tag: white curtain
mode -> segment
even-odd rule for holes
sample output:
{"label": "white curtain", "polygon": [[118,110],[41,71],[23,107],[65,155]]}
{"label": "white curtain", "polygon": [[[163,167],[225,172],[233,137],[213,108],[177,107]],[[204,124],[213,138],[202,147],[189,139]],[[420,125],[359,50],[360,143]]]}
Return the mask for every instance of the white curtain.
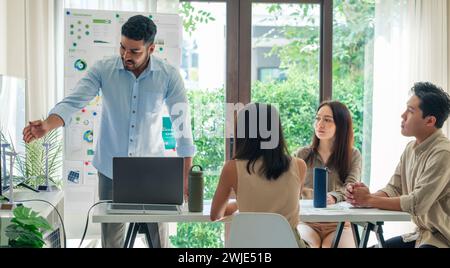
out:
{"label": "white curtain", "polygon": [[[372,146],[371,190],[375,191],[385,186],[394,172],[395,168],[406,145],[410,138],[403,137],[400,131],[401,115],[406,108],[406,103],[409,97],[409,91],[416,81],[429,81],[448,90],[447,41],[447,0],[378,0],[376,5],[374,68],[373,125]],[[392,232],[399,235],[398,231],[403,231],[408,228],[397,228]]]}
{"label": "white curtain", "polygon": [[409,90],[416,81],[430,81],[448,90],[447,77],[448,73],[447,58],[447,0],[379,0],[376,5],[374,72],[372,160],[371,185],[374,189],[379,189],[387,183],[396,166],[408,140],[400,134],[401,114],[405,109],[409,94]]}
{"label": "white curtain", "polygon": [[[55,35],[54,4],[58,0],[0,0],[0,43],[1,47],[0,58],[0,74],[26,79],[26,111],[25,120],[31,120],[40,119],[46,115],[50,107],[54,105],[56,101],[55,48]],[[18,111],[8,111],[13,113]]]}
{"label": "white curtain", "polygon": [[25,69],[26,64],[25,59],[25,0],[0,0],[0,74],[8,76],[18,77],[24,80],[26,76]]}
{"label": "white curtain", "polygon": [[42,0],[38,1],[32,0],[26,0],[26,54],[27,102],[27,120],[33,120],[40,119],[46,116],[50,108],[56,103],[57,99],[56,75],[55,22],[54,9],[55,11],[55,0]]}
{"label": "white curtain", "polygon": [[0,114],[0,129],[7,138],[9,142],[11,142],[16,152],[23,153],[24,151],[24,147],[22,143],[22,132],[25,125],[25,80],[21,78],[17,78],[9,76],[4,76],[0,75],[0,107],[2,107],[2,111]]}

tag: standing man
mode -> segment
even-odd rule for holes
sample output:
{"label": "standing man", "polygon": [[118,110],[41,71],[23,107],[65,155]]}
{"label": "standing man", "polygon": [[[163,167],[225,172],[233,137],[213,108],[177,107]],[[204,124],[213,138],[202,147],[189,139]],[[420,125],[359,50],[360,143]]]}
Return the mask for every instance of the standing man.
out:
{"label": "standing man", "polygon": [[347,201],[356,206],[377,208],[398,211],[404,211],[410,213],[417,228],[416,233],[396,237],[386,241],[386,247],[419,247],[423,248],[436,247],[450,247],[450,142],[441,130],[450,113],[450,96],[441,89],[430,83],[416,83],[412,89],[414,95],[409,99],[406,111],[402,114],[401,135],[417,139],[408,144],[402,156],[394,174],[386,187],[378,192],[371,194],[366,186],[361,183],[349,184],[346,189]]}
{"label": "standing man", "polygon": [[[83,78],[79,81],[72,94],[66,97],[51,110],[46,120],[31,122],[23,131],[24,141],[28,143],[45,135],[52,130],[70,123],[72,114],[83,108],[102,90],[103,98],[101,129],[98,140],[93,165],[97,168],[99,176],[99,196],[101,200],[112,200],[112,157],[129,157],[162,156],[164,151],[164,144],[162,138],[162,110],[164,101],[169,111],[175,110],[180,111],[179,107],[184,107],[181,113],[171,114],[172,122],[181,122],[182,134],[180,130],[174,126],[178,155],[185,158],[184,187],[185,197],[187,193],[187,179],[188,171],[192,164],[192,157],[195,152],[190,124],[186,93],[183,82],[176,68],[169,65],[152,55],[155,49],[154,41],[157,29],[153,21],[143,15],[137,15],[129,19],[123,26],[121,32],[120,55],[96,62]],[[102,247],[122,247],[124,242],[124,224],[102,224]],[[152,247],[161,247],[158,232],[158,224],[148,224],[152,237]]]}

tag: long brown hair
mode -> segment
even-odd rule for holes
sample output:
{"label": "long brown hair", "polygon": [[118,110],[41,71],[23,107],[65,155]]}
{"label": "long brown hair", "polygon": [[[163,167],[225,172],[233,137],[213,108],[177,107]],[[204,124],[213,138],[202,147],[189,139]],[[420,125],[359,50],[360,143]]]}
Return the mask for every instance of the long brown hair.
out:
{"label": "long brown hair", "polygon": [[[343,103],[336,101],[326,101],[321,104],[317,110],[317,113],[323,106],[329,106],[333,113],[333,119],[336,126],[335,139],[332,150],[332,153],[327,163],[324,163],[330,168],[335,168],[338,172],[341,181],[344,182],[350,170],[351,166],[353,145],[354,145],[354,136],[352,119],[351,114],[347,107]],[[315,154],[318,154],[318,149],[320,142],[314,131],[312,146],[311,144],[311,151],[304,161],[312,166],[313,160]]]}

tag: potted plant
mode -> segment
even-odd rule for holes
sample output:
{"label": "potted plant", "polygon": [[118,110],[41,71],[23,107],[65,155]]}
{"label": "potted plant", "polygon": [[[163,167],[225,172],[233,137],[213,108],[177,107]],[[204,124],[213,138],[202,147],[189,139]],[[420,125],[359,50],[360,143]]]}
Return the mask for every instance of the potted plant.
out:
{"label": "potted plant", "polygon": [[18,206],[13,210],[14,218],[12,218],[11,223],[6,229],[5,232],[6,235],[9,239],[9,246],[15,248],[41,248],[45,245],[44,236],[44,232],[53,230],[51,226],[46,219],[38,215],[38,213],[34,211],[30,208],[23,206]]}

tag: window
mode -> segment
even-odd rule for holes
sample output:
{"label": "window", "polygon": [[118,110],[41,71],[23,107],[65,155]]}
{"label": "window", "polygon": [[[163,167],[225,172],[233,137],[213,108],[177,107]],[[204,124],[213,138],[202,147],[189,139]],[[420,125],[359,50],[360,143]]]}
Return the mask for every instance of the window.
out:
{"label": "window", "polygon": [[[309,143],[312,135],[312,121],[320,99],[331,96],[331,6],[327,5],[328,1],[273,1],[272,5],[264,1],[238,0],[208,1],[180,1],[180,11],[184,18],[185,26],[181,69],[189,95],[192,109],[194,136],[198,151],[193,163],[203,165],[207,171],[205,181],[205,199],[209,199],[213,196],[224,160],[232,156],[230,139],[224,138],[223,131],[229,131],[224,124],[225,119],[224,103],[247,103],[251,101],[261,101],[285,105],[281,112],[286,123],[290,150]],[[171,237],[172,243],[178,247],[223,247],[223,240],[216,240],[224,237],[223,224],[190,224],[178,224],[178,237]]]}
{"label": "window", "polygon": [[[251,85],[251,101],[275,104],[279,108],[284,133],[290,152],[294,152],[299,146],[305,146],[310,143],[313,130],[313,123],[316,107],[318,107],[320,95],[319,91],[320,85],[320,5],[316,4],[264,3],[252,3],[252,37],[251,41],[252,47],[251,69],[252,74]],[[258,77],[255,76],[258,69]]]}
{"label": "window", "polygon": [[351,3],[347,1],[339,0],[335,0],[333,10],[334,15],[333,30],[333,98],[342,102],[347,105],[352,114],[355,139],[355,147],[359,149],[362,154],[363,160],[363,169],[362,179],[368,186],[370,181],[371,163],[372,107],[373,83],[374,28],[375,12],[375,0],[366,1],[360,4]]}
{"label": "window", "polygon": [[2,134],[2,143],[10,143],[16,152],[24,153],[23,152],[25,148],[22,142],[22,132],[25,125],[25,101],[26,84],[25,79],[22,79],[9,76],[4,76],[0,75],[0,107],[2,107],[2,113],[0,113],[0,131]]}
{"label": "window", "polygon": [[[225,122],[224,111],[225,98],[226,52],[226,29],[227,7],[225,2],[181,2],[180,7],[184,20],[184,24],[181,71],[188,94],[191,111],[194,142],[197,148],[197,152],[193,160],[193,164],[200,165],[204,168],[204,199],[209,200],[213,198],[223,164],[225,160],[225,151],[224,126]],[[223,223],[208,223],[204,224],[196,223],[178,223],[177,228],[177,235],[170,237],[171,243],[176,247],[190,248],[207,247],[223,247]],[[195,17],[200,18],[195,21]],[[188,19],[192,16],[192,20]]]}

